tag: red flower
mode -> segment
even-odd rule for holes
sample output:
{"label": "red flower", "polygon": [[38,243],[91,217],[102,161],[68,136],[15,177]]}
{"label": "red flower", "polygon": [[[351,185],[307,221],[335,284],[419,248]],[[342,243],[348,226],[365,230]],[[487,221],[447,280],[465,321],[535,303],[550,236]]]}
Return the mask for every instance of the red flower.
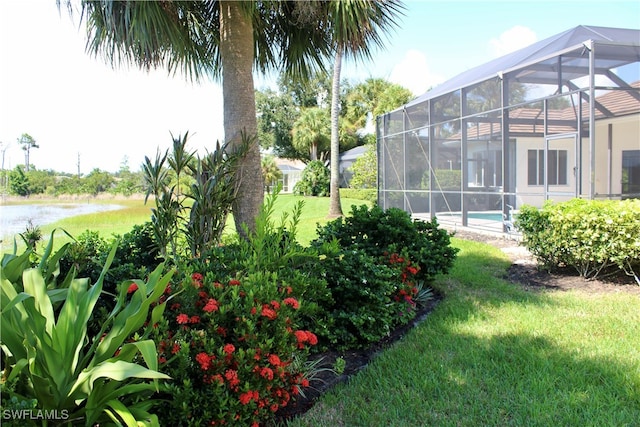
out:
{"label": "red flower", "polygon": [[200,317],[196,315],[192,316],[189,320],[190,323],[199,323],[200,321]]}
{"label": "red flower", "polygon": [[316,345],[318,342],[317,336],[311,332],[310,331],[306,331],[309,344],[314,345]]}
{"label": "red flower", "polygon": [[233,279],[229,281],[229,285],[234,286],[239,286],[241,284],[239,280]]}
{"label": "red flower", "polygon": [[274,300],[272,301],[271,302],[272,307],[276,310],[279,310],[280,308],[280,303],[278,303],[278,302]]}
{"label": "red flower", "polygon": [[207,302],[207,303],[203,308],[204,311],[209,313],[215,311],[216,311],[219,309],[218,302],[214,299],[209,299]]}
{"label": "red flower", "polygon": [[235,348],[233,344],[226,344],[223,349],[224,352],[229,355],[233,353],[235,350]]}
{"label": "red flower", "polygon": [[189,316],[183,313],[181,314],[179,314],[176,318],[177,323],[180,324],[185,324],[189,323]]}
{"label": "red flower", "polygon": [[309,331],[305,331],[299,330],[294,332],[294,336],[295,335],[298,342],[298,348],[302,349],[303,347],[304,349],[304,343],[307,342],[311,345],[316,345],[318,341],[316,335]]}
{"label": "red flower", "polygon": [[274,320],[277,316],[277,315],[276,311],[272,309],[266,304],[262,306],[262,310],[261,312],[262,316],[266,317],[271,320]]}
{"label": "red flower", "polygon": [[127,290],[127,294],[130,294],[136,291],[138,288],[137,284],[133,283],[131,283]]}
{"label": "red flower", "polygon": [[254,315],[258,312],[257,311],[256,307],[252,307],[250,312],[253,316]]}
{"label": "red flower", "polygon": [[274,354],[270,354],[268,359],[270,364],[271,364],[276,367],[281,365],[282,362],[281,361],[278,355]]}
{"label": "red flower", "polygon": [[252,400],[253,396],[252,392],[250,391],[245,393],[244,393],[239,396],[239,400],[242,405],[246,405]]}
{"label": "red flower", "polygon": [[181,346],[177,343],[174,343],[171,352],[173,354],[177,354],[180,350]]}
{"label": "red flower", "polygon": [[309,382],[308,379],[304,378],[306,379],[302,379],[301,384],[303,387],[307,387],[309,386]]}
{"label": "red flower", "polygon": [[290,295],[293,291],[292,287],[288,286],[285,288],[286,290],[287,295]]}
{"label": "red flower", "polygon": [[286,305],[288,305],[295,309],[297,309],[299,308],[299,304],[297,300],[294,298],[290,297],[283,299],[283,303]]}
{"label": "red flower", "polygon": [[266,379],[271,380],[273,380],[274,375],[273,370],[267,367],[265,367],[260,370],[260,376],[261,376]]}
{"label": "red flower", "polygon": [[225,377],[229,383],[232,388],[237,386],[240,382],[238,378],[237,371],[232,369],[230,369],[225,372]]}
{"label": "red flower", "polygon": [[216,332],[220,335],[224,337],[227,335],[227,330],[223,327],[217,327]]}
{"label": "red flower", "polygon": [[206,353],[202,352],[197,354],[195,358],[196,360],[200,365],[201,369],[205,371],[209,369],[210,368],[211,358]]}

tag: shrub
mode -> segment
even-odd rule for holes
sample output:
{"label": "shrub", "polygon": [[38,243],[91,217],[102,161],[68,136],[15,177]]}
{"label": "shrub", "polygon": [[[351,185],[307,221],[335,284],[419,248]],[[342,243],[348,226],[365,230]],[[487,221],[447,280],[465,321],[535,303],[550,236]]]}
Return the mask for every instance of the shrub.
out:
{"label": "shrub", "polygon": [[[393,328],[401,324],[405,324],[415,316],[415,303],[412,298],[418,293],[412,276],[417,272],[417,268],[411,267],[409,262],[395,254],[384,259],[374,257],[361,250],[343,249],[335,241],[321,246],[319,252],[318,274],[326,280],[333,302],[322,307],[327,313],[328,327],[317,331],[319,338],[331,348],[341,350],[365,347],[389,335]],[[409,278],[405,267],[410,266]]]}
{"label": "shrub", "polygon": [[349,198],[368,201],[372,203],[377,203],[377,189],[367,189],[345,188],[340,188],[340,196],[343,198]]}
{"label": "shrub", "polygon": [[546,268],[569,267],[575,268],[579,274],[586,278],[602,277],[607,274],[615,274],[621,270],[630,275],[640,284],[639,272],[640,266],[640,200],[604,201],[574,199],[567,202],[555,204],[549,202],[540,210],[530,206],[523,206],[515,224],[523,234],[523,244]]}
{"label": "shrub", "polygon": [[148,399],[160,389],[156,380],[169,378],[156,370],[158,360],[154,342],[148,338],[153,326],[162,316],[164,305],[158,303],[173,273],[162,276],[161,266],[151,274],[147,282],[135,281],[135,292],[128,296],[126,286],[119,289],[116,305],[96,335],[89,335],[87,324],[101,295],[103,279],[115,253],[114,246],[99,278],[91,287],[87,279],[76,279],[72,272],[58,285],[55,278],[57,272],[51,269],[52,262],[62,257],[65,246],[50,258],[52,239],[38,268],[30,268],[29,261],[30,250],[19,256],[4,255],[0,272],[2,347],[6,380],[1,382],[2,392],[9,395],[11,407],[21,407],[20,400],[28,407],[52,413],[61,420],[88,426],[113,422],[130,426],[143,422],[147,425],[158,425],[158,419],[148,412],[156,401]]}
{"label": "shrub", "polygon": [[168,425],[257,425],[271,419],[276,411],[285,406],[308,385],[308,379],[303,375],[304,365],[309,348],[317,343],[317,337],[311,332],[299,328],[296,314],[303,303],[292,297],[290,288],[280,286],[277,273],[256,273],[230,280],[221,280],[212,271],[205,274],[195,272],[178,287],[183,292],[172,300],[165,320],[159,322],[157,340],[164,372],[177,379],[169,388],[168,402],[157,415]]}
{"label": "shrub", "polygon": [[270,220],[276,195],[266,198],[253,233],[247,230],[247,238],[222,247],[211,248],[203,257],[183,265],[182,270],[188,276],[177,288],[182,292],[171,300],[166,321],[159,325],[157,339],[165,371],[175,378],[184,379],[171,385],[169,402],[159,415],[169,425],[256,425],[271,419],[276,411],[285,406],[308,385],[306,358],[309,352],[317,343],[317,336],[302,324],[311,325],[322,316],[318,303],[329,297],[325,282],[307,273],[306,264],[317,261],[316,252],[309,252],[296,243],[295,235],[302,204],[298,204],[290,217],[285,213],[278,226]]}
{"label": "shrub", "polygon": [[330,170],[320,161],[316,160],[308,163],[302,173],[301,179],[294,185],[293,192],[295,194],[307,196],[328,196],[330,189]]}
{"label": "shrub", "polygon": [[312,244],[316,245],[336,239],[344,249],[361,250],[377,259],[392,253],[403,253],[420,269],[415,280],[430,283],[438,273],[447,273],[453,264],[458,249],[450,247],[450,237],[447,231],[439,228],[435,218],[430,221],[412,220],[409,214],[402,210],[395,208],[384,210],[378,206],[370,208],[365,205],[352,206],[351,215],[345,218],[340,218],[318,227],[318,237]]}

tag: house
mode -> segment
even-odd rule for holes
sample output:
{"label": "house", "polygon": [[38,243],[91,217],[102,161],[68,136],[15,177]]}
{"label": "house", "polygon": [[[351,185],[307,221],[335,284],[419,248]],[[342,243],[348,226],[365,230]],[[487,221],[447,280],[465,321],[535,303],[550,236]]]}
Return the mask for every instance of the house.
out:
{"label": "house", "polygon": [[282,173],[282,177],[279,181],[282,193],[292,193],[295,185],[301,178],[302,172],[305,167],[305,163],[299,160],[294,160],[276,157],[275,160],[276,164]]}
{"label": "house", "polygon": [[640,196],[640,30],[585,26],[579,26],[462,73],[401,107],[377,118],[378,180],[378,203],[384,208],[399,207],[418,217],[433,218],[465,226],[507,231],[509,217],[525,204],[541,207],[547,200],[562,201],[577,197],[592,199],[617,199]]}

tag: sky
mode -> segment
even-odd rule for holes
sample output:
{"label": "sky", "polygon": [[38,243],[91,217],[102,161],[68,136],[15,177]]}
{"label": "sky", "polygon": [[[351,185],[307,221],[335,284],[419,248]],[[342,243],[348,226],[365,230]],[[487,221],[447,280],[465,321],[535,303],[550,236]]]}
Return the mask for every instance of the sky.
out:
{"label": "sky", "polygon": [[[111,172],[117,172],[126,160],[130,170],[137,171],[145,156],[154,157],[158,149],[163,151],[171,145],[173,137],[189,132],[189,147],[202,155],[224,137],[222,126],[222,90],[219,82],[210,80],[192,84],[180,76],[170,76],[162,69],[147,73],[132,67],[113,68],[101,59],[89,56],[85,50],[86,32],[78,22],[78,15],[71,18],[64,8],[59,12],[55,0],[1,0],[0,6],[0,149],[6,170],[24,163],[24,154],[16,140],[24,133],[31,135],[39,146],[30,151],[30,162],[38,169],[87,174],[96,168]],[[462,72],[505,54],[580,25],[640,29],[640,1],[612,0],[534,0],[469,1],[447,0],[404,0],[405,14],[399,20],[399,25],[385,40],[384,49],[374,49],[373,59],[365,62],[344,61],[342,77],[355,85],[369,78],[383,78],[406,87],[417,96]],[[275,74],[256,77],[256,90],[274,86]]]}

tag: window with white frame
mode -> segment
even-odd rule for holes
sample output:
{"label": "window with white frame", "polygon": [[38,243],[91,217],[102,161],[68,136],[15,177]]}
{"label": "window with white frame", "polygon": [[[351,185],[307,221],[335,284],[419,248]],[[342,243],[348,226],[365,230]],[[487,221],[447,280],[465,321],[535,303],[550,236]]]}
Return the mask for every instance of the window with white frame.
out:
{"label": "window with white frame", "polygon": [[[567,161],[568,155],[567,150],[547,150],[547,185],[568,185]],[[541,149],[530,149],[528,152],[528,186],[539,186],[544,185],[545,167],[544,155],[545,151]]]}

